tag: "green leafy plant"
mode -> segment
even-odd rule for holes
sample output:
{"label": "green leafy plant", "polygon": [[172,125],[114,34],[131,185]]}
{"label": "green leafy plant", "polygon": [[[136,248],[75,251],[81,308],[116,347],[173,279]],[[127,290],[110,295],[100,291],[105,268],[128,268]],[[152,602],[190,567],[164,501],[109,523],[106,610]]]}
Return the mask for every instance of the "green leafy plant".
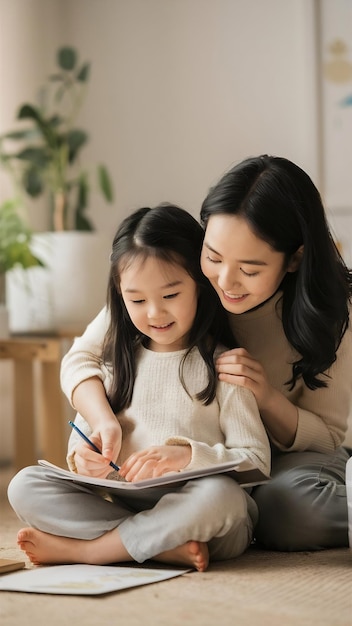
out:
{"label": "green leafy plant", "polygon": [[0,205],[0,275],[16,267],[21,267],[25,269],[38,265],[43,266],[43,262],[32,253],[30,244],[32,237],[31,231],[17,211],[17,203],[13,200],[7,200]]}
{"label": "green leafy plant", "polygon": [[[0,137],[0,157],[2,164],[14,177],[17,189],[22,189],[34,199],[46,191],[49,195],[52,214],[51,224],[54,231],[71,230],[94,230],[93,225],[86,213],[89,204],[90,188],[90,173],[80,165],[81,150],[87,143],[89,139],[87,132],[75,126],[75,122],[85,98],[90,72],[90,64],[86,62],[80,65],[76,49],[69,47],[61,47],[57,53],[57,71],[48,77],[40,92],[40,104],[26,103],[20,106],[17,117],[26,126],[7,133]],[[103,165],[97,165],[97,179],[98,187],[107,201],[112,203],[113,197],[112,183],[107,168]],[[20,149],[13,152],[9,151],[8,145],[20,145]]]}

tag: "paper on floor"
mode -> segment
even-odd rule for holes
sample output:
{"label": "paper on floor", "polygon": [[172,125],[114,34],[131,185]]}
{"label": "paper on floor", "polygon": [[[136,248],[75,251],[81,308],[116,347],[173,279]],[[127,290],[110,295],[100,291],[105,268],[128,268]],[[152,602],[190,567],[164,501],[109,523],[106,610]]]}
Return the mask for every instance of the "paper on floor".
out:
{"label": "paper on floor", "polygon": [[74,564],[72,565],[43,566],[7,575],[3,575],[0,579],[0,590],[39,593],[71,595],[97,595],[147,584],[155,583],[185,574],[191,570],[167,569],[94,565]]}

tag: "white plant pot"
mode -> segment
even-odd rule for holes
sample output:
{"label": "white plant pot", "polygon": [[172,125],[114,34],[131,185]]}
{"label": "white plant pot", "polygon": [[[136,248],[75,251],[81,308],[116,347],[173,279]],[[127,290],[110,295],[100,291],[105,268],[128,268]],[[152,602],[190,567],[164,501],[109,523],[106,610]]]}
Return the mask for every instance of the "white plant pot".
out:
{"label": "white plant pot", "polygon": [[109,266],[109,257],[112,240],[110,235],[105,233],[69,231],[68,232],[36,234],[33,238],[33,251],[44,261],[46,268],[36,267],[27,270],[13,269],[7,276],[7,301],[9,312],[11,332],[53,332],[66,329],[83,330],[105,304]]}

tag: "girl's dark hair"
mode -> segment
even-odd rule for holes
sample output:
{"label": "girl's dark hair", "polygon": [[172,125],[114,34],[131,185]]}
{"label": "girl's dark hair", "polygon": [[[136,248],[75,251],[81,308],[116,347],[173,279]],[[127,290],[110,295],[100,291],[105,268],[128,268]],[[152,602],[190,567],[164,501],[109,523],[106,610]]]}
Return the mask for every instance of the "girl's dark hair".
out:
{"label": "girl's dark hair", "polygon": [[285,158],[263,155],[258,157],[249,158],[232,168],[210,191],[201,208],[201,223],[205,229],[211,215],[223,214],[236,215],[243,217],[256,235],[265,241],[275,250],[284,253],[287,262],[300,246],[304,246],[302,259],[297,272],[286,274],[282,282],[283,298],[283,326],[287,339],[300,356],[293,364],[292,377],[288,384],[293,388],[298,378],[302,377],[306,385],[311,389],[328,386],[320,375],[326,371],[336,359],[336,352],[349,323],[349,307],[352,290],[352,275],[341,257],[330,232],[319,192],[308,175],[299,167]]}
{"label": "girl's dark hair", "polygon": [[190,332],[189,345],[180,365],[180,379],[186,390],[183,374],[184,363],[193,347],[197,347],[206,365],[208,376],[208,385],[195,396],[206,405],[214,399],[217,379],[214,362],[214,352],[218,342],[231,348],[235,344],[226,313],[216,293],[201,271],[200,257],[204,234],[202,227],[188,212],[174,205],[162,204],[154,208],[141,208],[122,221],[115,235],[112,246],[110,271],[108,285],[107,304],[111,317],[110,324],[104,341],[103,358],[112,365],[113,377],[109,398],[110,404],[116,413],[129,406],[131,402],[136,372],[136,359],[139,345],[148,343],[148,338],[134,326],[127,312],[120,290],[120,274],[126,266],[136,259],[140,262],[151,256],[171,264],[181,265],[198,285],[198,305],[195,319]]}

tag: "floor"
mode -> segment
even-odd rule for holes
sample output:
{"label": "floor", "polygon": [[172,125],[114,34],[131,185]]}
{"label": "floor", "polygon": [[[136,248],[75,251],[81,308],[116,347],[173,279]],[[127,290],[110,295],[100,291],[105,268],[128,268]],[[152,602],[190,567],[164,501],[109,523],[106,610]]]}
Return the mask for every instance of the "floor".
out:
{"label": "floor", "polygon": [[[352,554],[349,549],[332,550],[319,552],[281,553],[268,552],[253,548],[236,560],[223,563],[213,563],[205,573],[191,572],[177,578],[146,586],[99,596],[70,596],[9,592],[0,592],[0,623],[4,626],[69,626],[82,623],[86,626],[95,626],[116,623],[120,626],[175,626],[191,624],[198,626],[252,626],[258,622],[262,626],[352,626]],[[11,473],[0,468],[1,476],[0,506],[1,514],[1,538],[0,557],[24,559],[16,545],[16,534],[21,525],[7,503],[6,489]]]}

